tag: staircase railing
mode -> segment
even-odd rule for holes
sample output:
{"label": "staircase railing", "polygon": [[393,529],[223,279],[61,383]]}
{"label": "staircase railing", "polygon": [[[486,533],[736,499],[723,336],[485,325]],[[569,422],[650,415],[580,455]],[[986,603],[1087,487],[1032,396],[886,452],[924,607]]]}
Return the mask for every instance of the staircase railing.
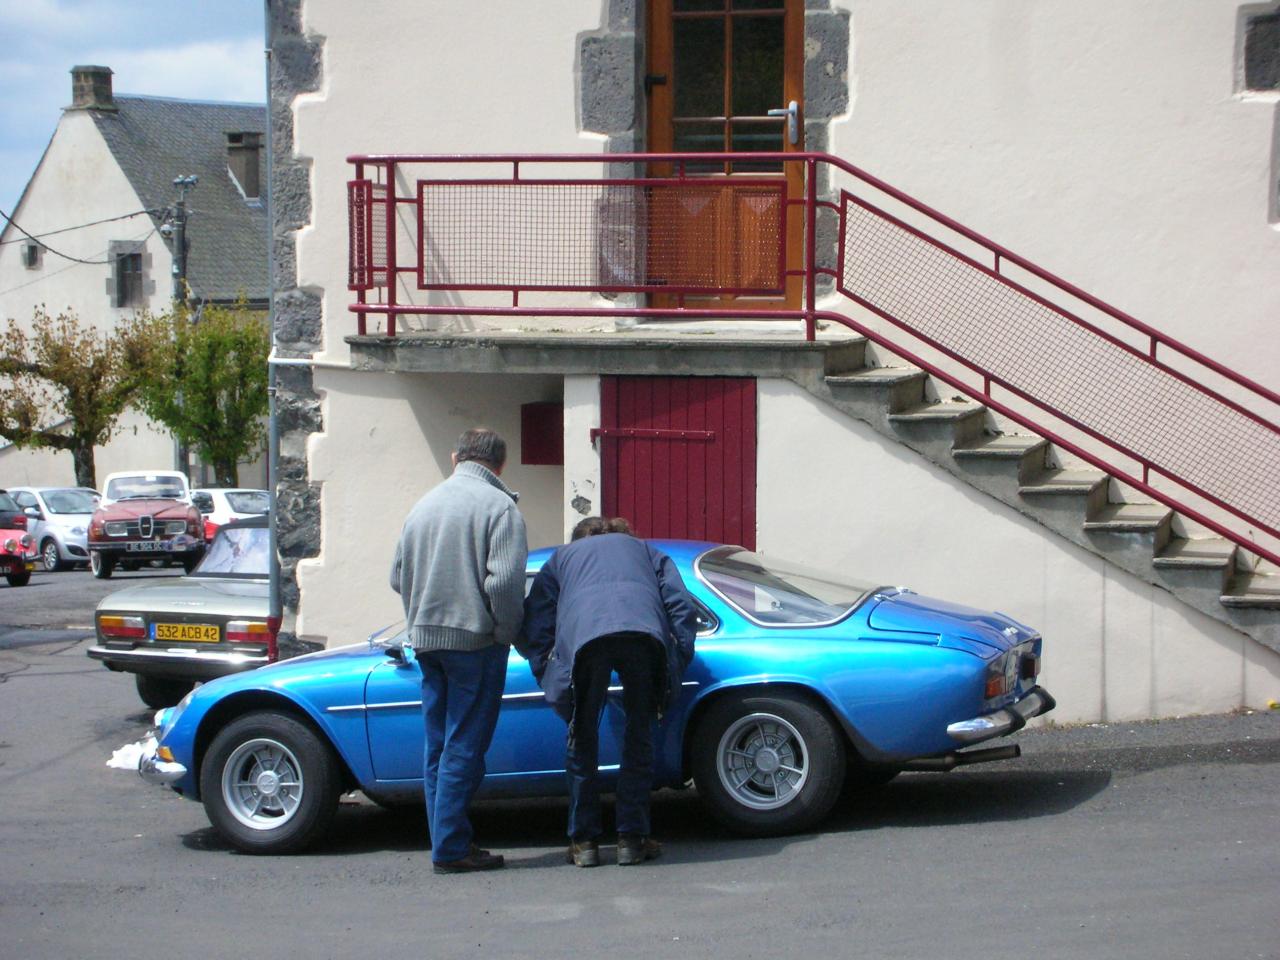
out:
{"label": "staircase railing", "polygon": [[[402,318],[418,316],[725,318],[802,321],[809,340],[820,322],[842,324],[1117,479],[1261,557],[1280,564],[1280,425],[1280,395],[1127,314],[839,158],[815,153],[771,154],[353,155],[354,177],[349,183],[349,281],[360,336],[381,318],[380,335],[395,337]],[[606,163],[631,175],[583,177],[574,172]],[[746,163],[752,172],[725,179],[705,171]],[[855,309],[829,309],[842,300]]]}

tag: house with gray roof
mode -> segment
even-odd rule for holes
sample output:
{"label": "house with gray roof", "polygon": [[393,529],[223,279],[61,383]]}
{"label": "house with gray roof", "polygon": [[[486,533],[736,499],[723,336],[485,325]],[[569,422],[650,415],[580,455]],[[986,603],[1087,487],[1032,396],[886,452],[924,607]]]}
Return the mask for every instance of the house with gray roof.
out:
{"label": "house with gray roof", "polygon": [[[114,94],[111,69],[101,65],[72,68],[72,96],[37,167],[0,234],[0,320],[28,323],[37,309],[74,313],[81,322],[106,330],[141,311],[164,312],[180,292],[195,305],[241,301],[265,310],[268,299],[266,105],[185,100]],[[174,441],[166,431],[132,411],[122,419],[120,436],[96,452],[97,472],[174,466]],[[51,451],[18,450],[0,440],[0,480],[8,484],[60,484],[74,480],[70,458]],[[242,483],[263,481],[261,468],[242,471]]]}

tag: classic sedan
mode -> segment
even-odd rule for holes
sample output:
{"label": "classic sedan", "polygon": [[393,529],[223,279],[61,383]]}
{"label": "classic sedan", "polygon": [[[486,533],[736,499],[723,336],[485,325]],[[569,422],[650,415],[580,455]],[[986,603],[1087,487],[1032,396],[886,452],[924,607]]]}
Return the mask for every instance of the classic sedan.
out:
{"label": "classic sedan", "polygon": [[[680,697],[661,721],[655,755],[655,786],[682,787],[692,781],[713,814],[733,829],[758,836],[811,828],[833,808],[846,782],[882,783],[903,770],[936,770],[1019,755],[1017,745],[965,749],[1019,730],[1029,719],[1053,709],[1054,701],[1038,684],[1041,636],[1010,618],[766,558],[734,546],[668,541],[654,544],[673,558],[699,608],[702,627]],[[356,643],[200,685],[175,708],[157,713],[157,731],[140,745],[139,771],[146,780],[167,785],[186,798],[202,801],[213,826],[230,844],[249,853],[297,851],[318,838],[333,821],[341,792],[358,788],[380,804],[421,803],[423,739],[419,667],[406,649],[404,631],[393,628]],[[549,708],[525,663],[513,649],[481,797],[517,797],[564,793],[565,724]],[[601,770],[617,773],[623,724],[616,701],[605,710],[600,743]],[[545,549],[530,554],[530,576],[550,555]]]}
{"label": "classic sedan", "polygon": [[86,654],[114,671],[133,673],[141,700],[155,708],[175,705],[198,682],[259,667],[277,659],[276,624],[269,616],[269,530],[265,516],[222,526],[199,564],[190,576],[147,581],[110,594],[99,603],[95,618],[97,641]]}
{"label": "classic sedan", "polygon": [[96,579],[109,579],[117,564],[129,569],[154,560],[179,560],[188,574],[194,569],[206,549],[201,513],[192,505],[186,476],[176,471],[131,471],[110,474],[105,481],[102,498],[90,521],[88,535],[91,568]]}

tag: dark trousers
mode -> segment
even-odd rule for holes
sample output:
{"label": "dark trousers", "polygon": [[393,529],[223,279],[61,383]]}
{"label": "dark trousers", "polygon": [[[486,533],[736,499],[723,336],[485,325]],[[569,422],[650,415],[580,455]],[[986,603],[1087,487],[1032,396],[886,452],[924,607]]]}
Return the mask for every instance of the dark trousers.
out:
{"label": "dark trousers", "polygon": [[472,829],[468,814],[469,805],[485,774],[485,754],[490,744],[498,718],[506,673],[508,648],[500,643],[475,651],[418,651],[417,658],[422,674],[422,704],[424,723],[424,792],[434,862],[448,862],[468,856],[472,842]]}
{"label": "dark trousers", "polygon": [[576,655],[574,671],[574,712],[569,729],[566,763],[570,792],[568,835],[577,842],[598,838],[602,833],[598,759],[599,725],[606,702],[612,673],[616,672],[623,688],[622,700],[625,717],[625,730],[620,772],[616,789],[616,822],[618,834],[650,834],[649,806],[653,772],[653,727],[657,710],[655,666],[659,642],[643,634],[614,634],[592,640]]}

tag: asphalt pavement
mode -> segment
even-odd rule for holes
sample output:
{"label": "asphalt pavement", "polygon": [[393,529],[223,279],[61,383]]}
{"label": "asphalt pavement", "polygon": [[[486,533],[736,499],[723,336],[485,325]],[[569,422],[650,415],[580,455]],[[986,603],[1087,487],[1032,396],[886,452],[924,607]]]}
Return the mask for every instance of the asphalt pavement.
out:
{"label": "asphalt pavement", "polygon": [[[0,682],[0,958],[200,958],[451,957],[553,958],[618,954],[651,958],[1087,958],[1278,960],[1280,938],[1280,713],[1246,713],[1145,723],[1045,728],[1020,734],[1024,757],[940,774],[906,774],[874,793],[849,798],[817,831],[786,838],[743,839],[728,834],[705,815],[692,791],[661,793],[654,803],[655,832],[666,844],[662,860],[620,871],[607,847],[600,868],[582,871],[563,864],[564,802],[487,802],[475,812],[479,840],[508,857],[507,871],[441,878],[431,872],[423,817],[414,810],[385,811],[356,794],[345,798],[333,835],[313,852],[293,857],[253,857],[232,852],[213,833],[201,807],[104,764],[114,749],[143,735],[150,721],[128,676],[110,673],[84,655],[87,633],[27,623],[13,630],[11,597],[50,578],[48,611],[83,605],[79,620],[49,615],[53,627],[87,623],[92,599],[75,574],[40,575],[26,589],[1,591]],[[79,597],[57,599],[64,581]]]}

